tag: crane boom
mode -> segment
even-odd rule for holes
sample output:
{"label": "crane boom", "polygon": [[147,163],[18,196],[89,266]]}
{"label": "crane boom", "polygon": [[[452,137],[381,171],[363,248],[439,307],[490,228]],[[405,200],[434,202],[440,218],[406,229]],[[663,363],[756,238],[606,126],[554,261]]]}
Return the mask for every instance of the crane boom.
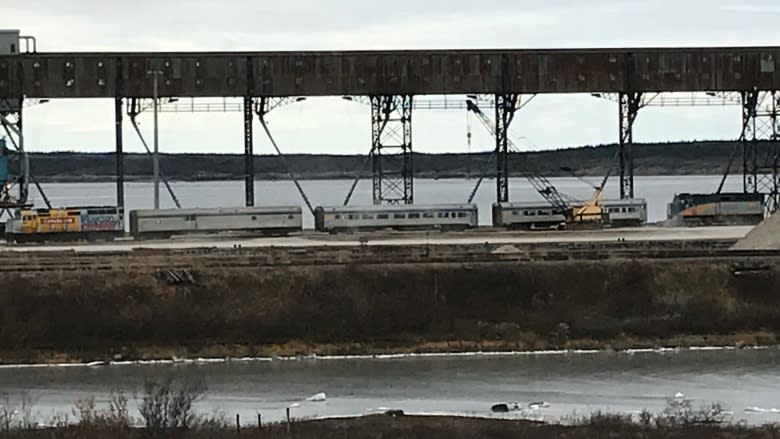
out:
{"label": "crane boom", "polygon": [[[522,174],[542,197],[555,208],[564,214],[568,213],[571,209],[563,194],[560,193],[547,178],[542,175],[538,167],[527,162],[524,162],[520,170]],[[483,125],[494,138],[497,136],[495,125],[491,119],[471,100],[467,100],[467,109],[475,114]],[[507,140],[511,149],[516,149],[514,144],[509,138]]]}

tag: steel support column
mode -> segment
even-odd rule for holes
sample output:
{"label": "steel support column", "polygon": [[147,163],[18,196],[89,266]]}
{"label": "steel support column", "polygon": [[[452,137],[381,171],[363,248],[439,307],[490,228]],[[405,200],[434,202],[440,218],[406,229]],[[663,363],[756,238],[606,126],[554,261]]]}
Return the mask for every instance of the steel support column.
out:
{"label": "steel support column", "polygon": [[248,96],[244,98],[243,108],[244,120],[244,164],[245,186],[245,202],[247,207],[255,206],[255,190],[254,192],[255,178],[253,144],[253,98]]}
{"label": "steel support column", "polygon": [[495,119],[496,161],[497,203],[504,203],[509,202],[509,177],[510,171],[509,160],[510,156],[508,132],[515,115],[519,101],[520,94],[497,94],[495,97]]}
{"label": "steel support column", "polygon": [[124,193],[124,164],[123,141],[123,99],[121,98],[115,98],[115,145],[116,185],[116,200],[118,208],[123,209],[125,200]]}
{"label": "steel support column", "polygon": [[414,199],[413,176],[412,121],[412,95],[383,95],[370,97],[372,113],[372,147],[371,154],[373,174],[373,204],[413,204]]}
{"label": "steel support column", "polygon": [[633,146],[633,126],[641,106],[642,92],[619,93],[619,126],[620,132],[619,145],[620,199],[634,198],[634,169]]}
{"label": "steel support column", "polygon": [[[26,205],[29,195],[30,170],[29,159],[25,150],[23,128],[23,98],[16,99],[0,99],[0,124],[3,128],[0,132],[6,135],[10,144],[6,146],[11,148],[9,156],[9,174],[14,175],[14,180],[7,182],[2,182],[0,189],[0,203],[10,206],[17,205]],[[16,195],[12,193],[16,190]]]}
{"label": "steel support column", "polygon": [[769,213],[773,213],[780,209],[780,184],[778,173],[778,145],[780,130],[778,126],[778,112],[780,112],[780,92],[776,91],[765,92],[754,90],[741,93],[743,110],[742,115],[743,127],[740,139],[742,144],[743,154],[743,189],[745,193],[760,193],[765,195],[765,205]]}

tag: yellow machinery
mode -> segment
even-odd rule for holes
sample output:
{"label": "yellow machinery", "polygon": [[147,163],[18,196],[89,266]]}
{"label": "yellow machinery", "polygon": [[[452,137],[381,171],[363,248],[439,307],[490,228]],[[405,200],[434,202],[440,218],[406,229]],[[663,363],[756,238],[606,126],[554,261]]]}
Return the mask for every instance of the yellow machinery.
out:
{"label": "yellow machinery", "polygon": [[75,207],[40,209],[23,208],[18,210],[14,216],[6,222],[5,231],[5,237],[8,242],[39,242],[57,240],[77,240],[81,239],[94,240],[111,238],[121,236],[124,232],[123,210],[114,206],[90,206],[86,207]]}
{"label": "yellow machinery", "polygon": [[574,223],[604,223],[604,210],[601,204],[603,189],[599,188],[592,197],[581,206],[574,206],[570,208],[570,214],[566,222],[570,221]]}
{"label": "yellow machinery", "polygon": [[33,234],[67,232],[77,232],[81,230],[80,217],[80,211],[77,209],[41,209],[37,210],[27,209],[21,209],[19,214],[21,219],[20,228],[20,233]]}
{"label": "yellow machinery", "polygon": [[[601,202],[604,189],[611,173],[611,169],[591,198],[583,204],[573,204],[565,198],[549,180],[539,172],[538,168],[524,163],[523,174],[538,193],[556,210],[563,213],[566,226],[602,226],[605,221],[603,208]],[[494,122],[471,100],[467,100],[467,108],[476,115],[485,128],[495,139],[496,133]],[[480,183],[481,178],[470,197],[469,202],[473,200]],[[517,150],[513,142],[507,139],[510,149]]]}
{"label": "yellow machinery", "polygon": [[605,210],[602,204],[603,193],[611,173],[610,170],[603,180],[600,186],[595,188],[594,194],[584,204],[569,207],[567,214],[566,223],[571,224],[590,225],[599,226],[607,222],[608,218],[605,217]]}

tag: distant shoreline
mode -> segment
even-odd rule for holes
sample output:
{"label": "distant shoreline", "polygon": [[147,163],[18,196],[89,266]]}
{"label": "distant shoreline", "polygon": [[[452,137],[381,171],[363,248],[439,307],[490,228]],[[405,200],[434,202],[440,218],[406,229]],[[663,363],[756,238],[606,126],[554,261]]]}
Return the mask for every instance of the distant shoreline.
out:
{"label": "distant shoreline", "polygon": [[[731,156],[741,143],[733,141],[708,141],[702,142],[634,144],[635,176],[694,175],[722,175]],[[512,177],[521,178],[525,169],[532,169],[547,177],[602,177],[608,174],[617,175],[615,157],[618,147],[613,144],[565,149],[510,154],[509,170]],[[30,154],[31,170],[38,181],[48,183],[85,182],[115,182],[116,160],[114,153],[51,152]],[[240,154],[213,154],[160,154],[161,170],[168,179],[174,181],[210,181],[243,180],[245,176],[244,156]],[[476,178],[483,174],[489,176],[495,172],[495,165],[490,162],[492,152],[430,154],[415,152],[413,156],[414,176],[419,179]],[[305,180],[355,179],[359,174],[364,178],[371,178],[370,166],[364,170],[367,155],[289,154],[285,156],[290,169],[296,177]],[[256,180],[289,180],[288,172],[280,157],[273,155],[257,155],[253,158]],[[150,181],[152,168],[149,154],[124,154],[123,164],[126,182]],[[734,165],[730,172],[739,173],[738,165]]]}
{"label": "distant shoreline", "polygon": [[[74,176],[63,178],[38,178],[39,183],[44,184],[113,183],[117,182],[114,176]],[[167,179],[171,183],[193,183],[216,182],[244,182],[243,178],[216,178],[205,177],[203,178],[181,179]],[[684,177],[702,177],[721,178],[723,175],[704,173],[672,174],[654,174],[636,174],[635,177],[645,178]],[[441,180],[463,180],[476,182],[479,177],[462,175],[442,176],[415,175],[415,179],[432,181]],[[315,175],[313,176],[295,176],[299,181],[337,181],[354,180],[355,176],[337,176]],[[286,175],[267,177],[259,176],[255,177],[255,182],[288,182],[293,180]],[[148,176],[125,176],[124,183],[153,183],[153,179]],[[548,178],[575,178],[569,175],[555,175]],[[511,174],[510,179],[524,179],[526,176]],[[604,177],[599,175],[582,175],[583,178],[599,178]],[[495,181],[494,176],[485,176],[484,182]],[[371,175],[361,177],[361,180],[371,180]],[[616,180],[617,176],[611,178]]]}

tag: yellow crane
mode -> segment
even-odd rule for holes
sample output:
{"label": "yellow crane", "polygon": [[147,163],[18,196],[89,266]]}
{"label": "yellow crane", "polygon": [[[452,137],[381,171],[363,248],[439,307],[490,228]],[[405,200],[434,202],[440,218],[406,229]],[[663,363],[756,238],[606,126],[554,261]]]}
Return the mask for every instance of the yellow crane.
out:
{"label": "yellow crane", "polygon": [[[581,203],[559,192],[551,182],[535,167],[528,163],[523,163],[520,170],[525,178],[529,181],[536,191],[555,209],[563,214],[566,227],[599,227],[605,222],[605,212],[601,204],[603,193],[612,170],[608,172],[600,186],[594,188],[595,192],[587,201]],[[467,100],[467,109],[476,115],[485,128],[494,138],[496,135],[493,122],[472,100]],[[470,197],[469,202],[474,198],[484,175],[479,180]],[[563,167],[561,169],[577,177],[571,168]],[[517,149],[512,141],[508,140],[511,149]],[[589,186],[591,183],[586,182]]]}

